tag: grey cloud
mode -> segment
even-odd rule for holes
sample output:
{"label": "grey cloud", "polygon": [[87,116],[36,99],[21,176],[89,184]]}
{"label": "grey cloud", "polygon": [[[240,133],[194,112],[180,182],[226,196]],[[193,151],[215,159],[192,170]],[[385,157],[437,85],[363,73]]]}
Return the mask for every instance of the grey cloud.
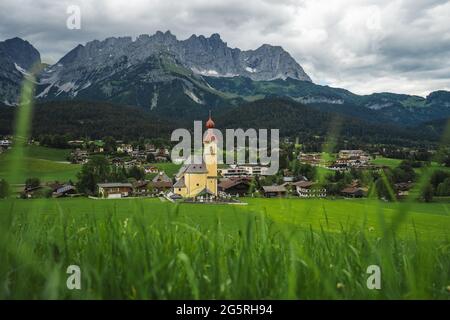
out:
{"label": "grey cloud", "polygon": [[[305,69],[315,81],[349,89],[361,93],[387,91],[394,85],[396,91],[425,95],[430,91],[440,89],[450,89],[450,41],[450,2],[443,0],[344,0],[340,1],[318,0],[232,0],[228,1],[198,0],[187,1],[143,0],[100,0],[96,1],[80,0],[53,1],[49,0],[22,1],[2,0],[0,4],[0,40],[20,36],[35,45],[45,60],[55,62],[79,43],[83,44],[94,39],[101,40],[110,36],[137,36],[144,33],[151,34],[159,30],[170,30],[180,39],[184,39],[195,33],[207,35],[218,33],[229,46],[245,49],[254,49],[265,43],[283,46]],[[82,30],[68,30],[65,25],[67,17],[66,7],[73,4],[80,5],[82,12]]]}

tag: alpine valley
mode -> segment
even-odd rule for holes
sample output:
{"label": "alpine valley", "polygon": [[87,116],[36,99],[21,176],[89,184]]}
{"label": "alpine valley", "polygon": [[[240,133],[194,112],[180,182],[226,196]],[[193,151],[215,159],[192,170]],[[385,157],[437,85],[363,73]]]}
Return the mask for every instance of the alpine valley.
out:
{"label": "alpine valley", "polygon": [[[4,105],[0,110],[17,105],[21,82],[32,66],[38,64],[42,66],[42,71],[37,75],[35,98],[39,104],[51,106],[58,102],[88,102],[92,104],[107,103],[118,106],[138,108],[143,112],[152,114],[159,119],[189,120],[203,119],[209,110],[225,117],[230,125],[236,112],[267,110],[268,101],[282,101],[281,105],[287,105],[291,120],[297,109],[301,113],[309,110],[318,114],[336,114],[376,125],[390,125],[403,128],[416,127],[441,128],[450,116],[450,91],[435,91],[424,97],[391,93],[376,93],[369,95],[357,95],[348,90],[315,84],[295,59],[281,47],[265,44],[254,50],[245,51],[229,47],[217,33],[209,37],[193,35],[185,40],[179,40],[169,31],[164,33],[159,31],[152,35],[142,35],[134,39],[130,37],[111,37],[102,41],[96,40],[75,47],[53,65],[42,65],[39,52],[27,41],[17,38],[0,42],[0,104]],[[276,110],[278,116],[283,117],[283,112]]]}

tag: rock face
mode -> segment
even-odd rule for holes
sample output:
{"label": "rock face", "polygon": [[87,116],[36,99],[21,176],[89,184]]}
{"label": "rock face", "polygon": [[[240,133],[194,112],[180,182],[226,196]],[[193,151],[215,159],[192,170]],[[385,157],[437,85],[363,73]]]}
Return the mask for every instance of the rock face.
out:
{"label": "rock face", "polygon": [[[217,33],[208,38],[194,35],[187,39],[180,41],[168,31],[164,33],[159,31],[152,36],[142,35],[133,41],[131,37],[108,38],[103,41],[96,40],[89,42],[84,46],[80,45],[73,49],[56,64],[47,69],[41,79],[41,84],[47,85],[41,93],[40,97],[47,97],[51,89],[57,88],[56,94],[64,92],[74,95],[79,91],[90,86],[97,81],[102,80],[128,68],[145,62],[149,57],[162,54],[171,55],[180,66],[189,69],[196,74],[220,77],[245,76],[253,80],[262,80],[285,79],[289,78],[312,82],[309,77],[298,63],[285,51],[281,47],[264,45],[255,50],[243,51],[236,48],[229,48]],[[163,75],[161,79],[153,78],[154,82],[165,80]]]}
{"label": "rock face", "polygon": [[182,61],[195,72],[203,75],[225,77],[240,76],[244,76],[256,81],[263,80],[285,79],[289,78],[311,82],[310,77],[306,74],[302,68],[288,53],[278,46],[273,46],[265,44],[255,50],[244,51],[229,48],[225,42],[223,42],[218,34],[213,34],[209,39],[202,36],[192,36],[188,39],[180,42],[181,46],[177,53],[178,58]]}
{"label": "rock face", "polygon": [[41,62],[39,53],[30,43],[19,38],[14,38],[0,42],[0,102],[9,105],[16,105],[18,102],[20,87],[22,81],[28,70],[36,63],[40,64]]}

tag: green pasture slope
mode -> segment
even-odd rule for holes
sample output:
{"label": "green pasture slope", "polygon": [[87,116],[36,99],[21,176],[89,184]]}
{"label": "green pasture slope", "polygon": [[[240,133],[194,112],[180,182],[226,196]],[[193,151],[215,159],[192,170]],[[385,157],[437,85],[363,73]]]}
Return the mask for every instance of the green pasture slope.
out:
{"label": "green pasture slope", "polygon": [[12,156],[12,152],[8,151],[0,155],[0,178],[5,179],[12,184],[23,184],[27,178],[36,177],[43,181],[66,181],[70,180],[75,181],[77,173],[81,170],[81,165],[67,163],[67,160],[70,150],[64,149],[57,149],[38,146],[34,145],[24,147],[24,156],[21,160],[23,169],[19,174],[13,177],[9,171],[9,169],[11,162],[16,161]]}
{"label": "green pasture slope", "polygon": [[372,164],[386,166],[393,168],[399,166],[402,161],[403,160],[398,159],[382,157],[378,157],[372,160]]}
{"label": "green pasture slope", "polygon": [[[152,163],[147,165],[149,166],[153,166],[157,168],[158,168],[159,171],[164,171],[168,176],[172,178],[176,175],[179,170],[181,166],[181,165],[176,164],[171,162],[161,162],[159,163]],[[149,173],[148,178],[151,178],[155,176],[155,174],[150,174]]]}
{"label": "green pasture slope", "polygon": [[31,158],[47,160],[63,162],[67,162],[67,159],[70,154],[71,150],[69,149],[60,149],[34,145],[30,145],[25,148],[25,152],[27,156]]}
{"label": "green pasture slope", "polygon": [[[448,203],[392,203],[368,200],[245,199],[249,205],[174,204],[153,199],[93,200],[82,198],[69,199],[3,200],[0,204],[0,298],[91,299],[107,298],[142,299],[412,299],[449,299],[450,271],[450,215]],[[69,291],[66,287],[66,267],[72,264],[80,265],[82,274],[82,290]],[[366,285],[368,266],[376,264],[381,267],[382,290],[369,290]]]}
{"label": "green pasture slope", "polygon": [[[403,160],[399,159],[381,157],[377,157],[377,158],[372,160],[372,163],[376,165],[380,165],[390,167],[390,168],[394,168],[399,166]],[[435,162],[431,162],[431,164],[428,168],[428,169],[437,170],[450,171],[450,168],[439,164],[439,163]],[[423,172],[423,168],[416,168],[415,171],[420,174],[422,170]]]}

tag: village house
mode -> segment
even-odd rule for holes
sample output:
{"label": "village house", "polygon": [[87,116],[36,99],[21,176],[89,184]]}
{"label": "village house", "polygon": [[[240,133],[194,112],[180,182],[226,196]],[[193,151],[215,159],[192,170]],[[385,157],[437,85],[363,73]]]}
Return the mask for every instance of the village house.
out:
{"label": "village house", "polygon": [[247,194],[249,190],[251,182],[249,178],[245,177],[234,177],[232,178],[227,178],[221,179],[220,184],[219,182],[218,188],[219,192],[223,192],[227,194],[229,194],[233,196],[243,196]]}
{"label": "village house", "polygon": [[263,186],[263,192],[265,197],[268,198],[281,197],[285,197],[287,194],[287,190],[284,186],[280,185],[275,185],[273,186]]}
{"label": "village house", "polygon": [[267,171],[267,167],[262,166],[258,165],[246,164],[248,165],[231,165],[227,168],[225,168],[219,169],[219,173],[220,173],[222,177],[249,177],[256,176],[265,175]]}
{"label": "village house", "polygon": [[339,164],[335,162],[334,163],[330,165],[327,168],[330,170],[337,171],[341,172],[346,171],[350,168],[346,165],[348,164]]}
{"label": "village house", "polygon": [[147,196],[149,193],[148,187],[149,181],[145,180],[140,180],[133,183],[133,195],[136,196]]}
{"label": "village house", "polygon": [[365,192],[364,191],[362,188],[351,186],[350,186],[341,190],[341,195],[347,198],[360,198],[364,197]]}
{"label": "village house", "polygon": [[132,160],[125,161],[123,164],[123,166],[127,169],[129,169],[136,166],[137,167],[141,166],[142,163],[136,159],[130,159]]}
{"label": "village house", "polygon": [[138,148],[134,149],[128,154],[133,158],[138,158],[140,152]]}
{"label": "village house", "polygon": [[283,182],[282,185],[286,187],[286,188],[290,193],[292,190],[296,190],[296,187],[293,185],[297,182],[304,181],[308,181],[308,180],[305,176],[299,175],[300,176],[296,176],[291,180],[292,179],[287,179],[290,181],[285,181],[287,180],[283,178]]}
{"label": "village house", "polygon": [[266,175],[267,169],[268,168],[263,166],[252,164],[248,164],[246,165],[241,165],[240,168],[244,169],[247,173],[247,175],[251,176],[255,176]]}
{"label": "village house", "polygon": [[300,198],[323,198],[327,196],[327,191],[325,188],[318,186],[317,182],[309,181],[298,181],[298,182],[291,184],[296,188],[296,192]]}
{"label": "village house", "polygon": [[394,188],[396,193],[397,198],[403,198],[408,196],[409,194],[410,189],[415,185],[410,181],[411,182],[403,182],[394,184]]}
{"label": "village house", "polygon": [[298,157],[298,159],[301,163],[308,164],[313,166],[317,166],[321,164],[321,153],[300,153]]}
{"label": "village house", "polygon": [[155,156],[159,156],[168,157],[169,155],[169,151],[168,149],[163,147],[164,148],[158,148],[156,151],[156,152]]}
{"label": "village house", "polygon": [[74,186],[70,185],[63,185],[55,189],[52,195],[53,198],[57,198],[69,196],[73,196],[77,194],[76,188]]}
{"label": "village house", "polygon": [[119,167],[124,165],[124,159],[119,157],[115,157],[110,160],[112,164]]}
{"label": "village house", "polygon": [[156,152],[156,149],[154,144],[148,144],[148,143],[144,145],[145,151],[148,152]]}
{"label": "village house", "polygon": [[150,187],[153,189],[153,193],[158,193],[165,192],[173,188],[173,184],[172,179],[171,179],[166,175],[164,171],[161,171],[155,176],[149,184],[149,188]]}
{"label": "village house", "polygon": [[104,142],[100,140],[95,140],[97,141],[91,141],[90,144],[90,151],[91,149],[93,153],[103,153],[104,151]]}
{"label": "village house", "polygon": [[0,140],[0,149],[5,149],[5,150],[10,148],[12,144],[12,141],[8,139],[2,139],[4,140]]}
{"label": "village house", "polygon": [[76,149],[72,151],[70,156],[71,160],[72,163],[79,164],[84,164],[88,162],[88,152],[87,150],[83,150],[79,148],[76,148]]}
{"label": "village house", "polygon": [[365,152],[362,150],[340,150],[338,154],[338,158],[343,159],[359,158],[365,155]]}
{"label": "village house", "polygon": [[335,162],[336,165],[340,165],[350,167],[354,167],[356,168],[369,166],[370,158],[363,150],[340,150],[338,154],[338,157]]}
{"label": "village house", "polygon": [[157,167],[153,166],[147,166],[145,167],[144,168],[144,172],[147,174],[151,174],[158,173],[159,171]]}
{"label": "village house", "polygon": [[219,169],[219,172],[222,177],[230,178],[231,177],[243,177],[248,176],[248,174],[247,170],[244,169],[235,165],[230,165],[230,167],[229,168],[225,168]]}
{"label": "village house", "polygon": [[123,153],[130,154],[133,150],[133,148],[131,144],[119,144],[116,149],[117,153]]}
{"label": "village house", "polygon": [[67,143],[70,147],[75,148],[81,148],[83,146],[84,142],[83,140],[70,140],[72,141],[68,141]]}
{"label": "village house", "polygon": [[98,185],[97,183],[98,189],[98,193],[100,197],[105,198],[120,198],[127,197],[131,195],[133,191],[133,187],[131,183],[99,183]]}
{"label": "village house", "polygon": [[26,186],[21,194],[21,197],[26,199],[30,199],[35,197],[37,194],[41,194],[40,193],[43,188],[43,186],[39,185],[40,186],[36,186],[30,187]]}
{"label": "village house", "polygon": [[[154,151],[147,152],[150,154],[153,154],[154,158],[156,162],[165,162],[170,160],[170,153],[168,149],[166,148],[159,148]],[[146,154],[147,156],[147,153]]]}

